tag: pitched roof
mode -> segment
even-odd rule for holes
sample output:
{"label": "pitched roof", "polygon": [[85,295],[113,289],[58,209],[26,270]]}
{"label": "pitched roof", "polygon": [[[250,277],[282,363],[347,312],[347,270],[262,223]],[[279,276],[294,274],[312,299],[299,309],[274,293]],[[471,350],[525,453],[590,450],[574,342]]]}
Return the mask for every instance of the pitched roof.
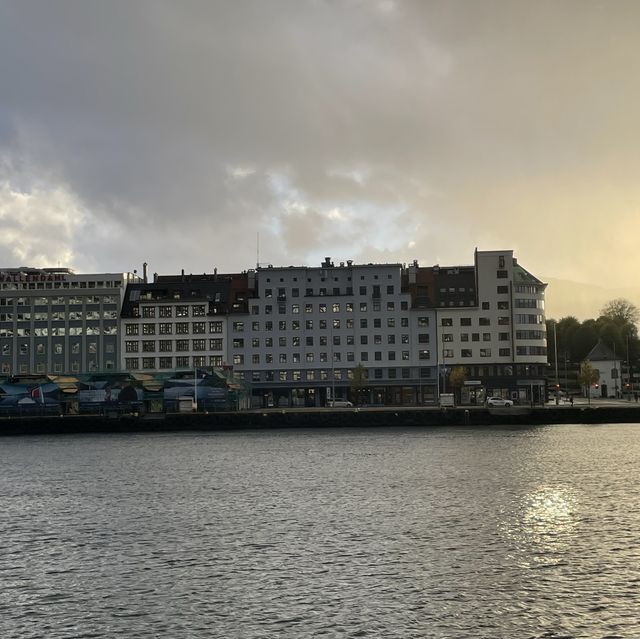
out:
{"label": "pitched roof", "polygon": [[619,356],[617,358],[614,354],[612,350],[601,341],[597,341],[599,342],[594,346],[584,360],[595,361],[617,361],[621,359]]}

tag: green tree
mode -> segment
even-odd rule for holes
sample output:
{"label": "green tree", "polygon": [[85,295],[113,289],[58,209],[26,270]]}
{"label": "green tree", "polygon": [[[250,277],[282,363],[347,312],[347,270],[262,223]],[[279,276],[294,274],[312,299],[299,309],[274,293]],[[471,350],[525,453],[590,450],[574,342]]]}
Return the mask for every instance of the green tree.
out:
{"label": "green tree", "polygon": [[351,381],[351,391],[357,405],[361,405],[362,401],[362,394],[364,389],[368,383],[368,378],[367,371],[363,365],[360,363],[354,368],[353,377]]}
{"label": "green tree", "polygon": [[579,384],[586,387],[588,400],[590,406],[591,392],[591,388],[599,379],[599,371],[593,367],[589,359],[582,362],[580,367],[580,371],[577,378]]}

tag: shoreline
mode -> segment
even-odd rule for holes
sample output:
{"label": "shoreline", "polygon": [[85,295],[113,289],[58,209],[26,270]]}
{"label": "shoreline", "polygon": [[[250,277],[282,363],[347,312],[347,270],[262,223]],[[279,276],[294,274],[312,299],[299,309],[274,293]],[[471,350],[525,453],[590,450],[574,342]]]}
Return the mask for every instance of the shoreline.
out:
{"label": "shoreline", "polygon": [[127,414],[115,416],[85,415],[10,417],[0,418],[0,436],[54,434],[193,431],[268,430],[295,428],[335,428],[426,427],[433,428],[451,426],[530,426],[550,424],[577,424],[640,423],[640,411],[637,405],[627,406],[525,407],[503,408],[414,408],[283,409],[275,409],[235,412],[195,413],[178,413],[137,415]]}

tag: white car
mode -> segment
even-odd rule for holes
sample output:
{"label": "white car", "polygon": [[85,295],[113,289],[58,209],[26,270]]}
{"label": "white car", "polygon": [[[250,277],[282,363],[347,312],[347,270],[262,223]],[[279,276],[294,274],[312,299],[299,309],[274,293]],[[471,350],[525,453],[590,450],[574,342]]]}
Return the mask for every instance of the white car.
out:
{"label": "white car", "polygon": [[486,404],[491,407],[495,407],[499,406],[506,407],[510,407],[514,405],[512,400],[505,399],[498,397],[490,397],[486,399]]}
{"label": "white car", "polygon": [[328,407],[341,408],[348,408],[353,407],[353,406],[352,402],[348,401],[340,400],[329,400],[327,404]]}

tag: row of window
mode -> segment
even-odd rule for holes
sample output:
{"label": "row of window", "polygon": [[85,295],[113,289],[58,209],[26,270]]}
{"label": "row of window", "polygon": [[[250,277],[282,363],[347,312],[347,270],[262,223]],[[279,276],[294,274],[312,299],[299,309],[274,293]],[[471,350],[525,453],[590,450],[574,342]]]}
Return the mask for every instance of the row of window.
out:
{"label": "row of window", "polygon": [[[441,327],[453,327],[454,323],[453,318],[449,317],[443,317],[441,320]],[[478,317],[478,326],[491,326],[491,317]],[[501,316],[497,318],[497,325],[510,325],[510,316]],[[472,326],[472,317],[460,317],[459,322],[460,326]]]}
{"label": "row of window", "polygon": [[59,336],[106,335],[117,335],[117,325],[103,326],[98,325],[92,326],[51,327],[17,328],[18,329],[0,327],[0,337],[24,337],[33,336],[38,337]]}
{"label": "row of window", "polygon": [[[470,341],[475,342],[480,342],[480,333],[462,333],[460,336],[460,342],[466,342]],[[454,342],[454,335],[449,333],[442,333],[442,342]],[[504,333],[498,333],[498,341],[510,341],[510,333],[506,332]],[[491,341],[492,337],[492,333],[482,333],[482,341]]]}
{"label": "row of window", "polygon": [[102,313],[97,310],[86,310],[85,312],[79,311],[74,311],[30,312],[31,311],[13,313],[13,312],[4,313],[0,312],[0,322],[24,321],[50,321],[64,321],[67,319],[71,321],[82,320],[98,320],[102,319],[115,320],[119,319],[117,310],[103,310]]}
{"label": "row of window", "polygon": [[[312,352],[308,352],[303,355],[300,353],[291,353],[293,354],[281,353],[277,354],[277,359],[278,363],[300,363],[304,360],[307,363],[313,363],[316,359],[316,354]],[[345,361],[352,362],[356,361],[356,353],[352,350],[345,353],[339,352],[320,352],[318,355],[318,362],[342,362],[345,354]],[[276,360],[274,354],[268,353],[262,356],[259,354],[251,354],[251,364],[273,364]],[[389,351],[385,353],[381,351],[374,352],[372,361],[381,361],[385,358],[390,361],[395,361],[398,354],[394,351]],[[242,366],[250,360],[243,354],[237,353],[233,355],[233,364],[237,366]],[[430,351],[422,349],[418,351],[418,357],[421,361],[430,359]],[[366,362],[369,361],[369,352],[364,351],[359,353],[358,361]],[[400,352],[400,359],[403,361],[410,361],[410,351],[406,350]]]}
{"label": "row of window", "polygon": [[118,280],[114,281],[79,281],[69,282],[65,281],[28,283],[24,282],[5,282],[0,286],[4,290],[34,290],[69,289],[118,288],[122,286],[122,282]]}
{"label": "row of window", "polygon": [[125,340],[125,353],[150,352],[197,351],[223,351],[223,342],[222,338],[207,339],[201,338],[195,339],[159,340],[149,340],[137,341]]}
{"label": "row of window", "polygon": [[[473,349],[460,349],[460,358],[473,358]],[[481,348],[479,351],[479,356],[483,358],[492,356],[492,348]],[[442,356],[443,354],[443,359],[452,358],[456,357],[454,349],[443,349]],[[511,348],[499,348],[498,353],[499,357],[511,356]]]}
{"label": "row of window", "polygon": [[161,335],[184,334],[196,334],[219,333],[223,332],[223,321],[212,321],[208,322],[200,321],[201,322],[152,323],[142,323],[141,325],[136,323],[125,323],[125,335],[132,336],[141,334],[144,335],[155,335],[156,333]]}
{"label": "row of window", "polygon": [[[38,362],[35,366],[35,372],[42,374],[50,372],[47,366],[44,362]],[[12,374],[13,370],[11,364],[5,362],[0,365],[0,372],[3,374]],[[19,363],[17,369],[18,374],[27,374],[31,372],[29,365],[25,363]],[[70,361],[70,371],[73,373],[79,373],[81,369],[80,362],[76,360]],[[53,365],[53,373],[59,374],[65,370],[62,363],[56,361]],[[88,363],[88,371],[98,371],[98,365],[96,360],[90,360]],[[106,360],[103,367],[108,370],[113,370],[115,367],[113,360]]]}
{"label": "row of window", "polygon": [[32,306],[64,305],[101,304],[114,304],[118,303],[118,297],[113,295],[93,296],[66,296],[44,297],[19,297],[15,298],[9,297],[4,297],[0,298],[0,307],[5,306]]}
{"label": "row of window", "polygon": [[[29,355],[30,349],[30,342],[23,342],[17,345],[17,353],[20,355]],[[57,355],[64,354],[65,348],[63,343],[58,342],[50,345],[52,353]],[[47,351],[47,344],[43,343],[39,343],[34,345],[34,351],[36,355],[46,355]],[[75,342],[69,345],[69,349],[72,354],[78,354],[82,351],[80,342]],[[6,343],[1,346],[1,352],[4,357],[12,354],[12,344]],[[87,349],[88,353],[97,353],[98,349],[97,342],[87,342]],[[105,353],[113,353],[115,349],[113,343],[107,343],[105,346]]]}
{"label": "row of window", "polygon": [[222,356],[215,355],[203,356],[178,356],[177,357],[165,356],[159,357],[125,358],[125,368],[128,370],[137,370],[141,368],[147,370],[182,368],[207,367],[213,367],[220,368],[224,364]]}
{"label": "row of window", "polygon": [[[288,312],[294,314],[319,312],[320,313],[326,313],[330,311],[334,313],[341,313],[342,303],[337,302],[332,304],[320,303],[316,305],[312,303],[306,303],[303,305],[295,303],[289,307],[283,303],[277,305],[278,314],[284,315]],[[344,303],[344,311],[348,313],[355,312],[356,305],[351,302]],[[384,305],[385,310],[390,312],[395,311],[397,307],[395,302],[389,301]],[[360,302],[358,306],[360,312],[368,312],[370,305],[366,302]],[[376,312],[380,312],[383,307],[380,302],[373,302],[370,309]],[[269,315],[274,313],[274,307],[269,304],[264,306],[263,314]],[[261,314],[260,306],[256,305],[251,305],[251,315],[257,315]],[[399,306],[400,310],[405,311],[409,310],[409,305],[407,301],[402,301]]]}
{"label": "row of window", "polygon": [[150,305],[143,305],[141,310],[137,305],[133,310],[134,316],[145,318],[169,318],[176,317],[204,317],[206,314],[206,304],[194,304],[192,305],[163,305],[158,307]]}
{"label": "row of window", "polygon": [[[243,348],[250,343],[252,348],[260,348],[262,344],[266,348],[273,348],[276,343],[273,338],[269,337],[262,339],[257,337],[249,339],[235,337],[232,341],[233,348]],[[330,341],[335,346],[340,346],[343,342],[347,345],[354,345],[356,342],[355,335],[349,335],[344,336],[336,335],[332,335],[331,340],[325,335],[318,336],[318,344],[321,346],[327,346]],[[290,344],[293,348],[302,345],[302,338],[298,336],[293,336],[289,338],[285,336],[280,336],[277,341],[278,347],[285,348]],[[388,344],[396,344],[396,334],[386,334],[386,341],[383,335],[377,334],[372,336],[372,344],[381,344],[385,342]],[[312,335],[304,336],[304,344],[309,347],[315,346],[316,337]],[[428,344],[430,340],[430,334],[422,333],[418,335],[418,343]],[[406,344],[410,344],[409,334],[401,334],[399,343]],[[370,335],[360,335],[359,340],[360,344],[365,345],[369,343]]]}
{"label": "row of window", "polygon": [[[262,324],[258,321],[251,322],[251,331],[258,332],[262,330],[267,331],[273,331],[276,326],[279,331],[285,331],[290,330],[294,331],[299,330],[304,326],[305,330],[313,330],[315,325],[313,319],[307,319],[302,324],[302,320],[293,320],[290,322],[283,320],[278,321],[277,324],[272,321],[267,321]],[[317,327],[321,330],[326,330],[330,327],[337,330],[342,328],[349,329],[354,329],[357,325],[362,329],[369,329],[369,319],[365,318],[361,318],[357,322],[351,318],[347,318],[343,321],[339,317],[331,320],[318,320]],[[243,321],[237,321],[232,323],[232,329],[234,333],[244,332],[248,325]],[[429,326],[429,317],[418,317],[417,325],[421,328],[425,328]],[[388,317],[385,323],[388,328],[395,328],[397,325],[397,318]],[[383,323],[382,318],[373,318],[373,328],[382,328]],[[409,327],[409,317],[401,317],[399,323],[399,327]]]}
{"label": "row of window", "polygon": [[[254,382],[273,382],[277,380],[281,382],[294,381],[334,381],[351,380],[355,377],[352,369],[320,369],[318,370],[304,370],[256,371],[240,374],[245,379]],[[377,368],[369,370],[365,369],[365,379],[383,379],[385,370],[387,379],[412,379],[412,371],[410,367],[400,368],[400,377],[397,368]],[[431,368],[419,368],[419,378],[426,379],[431,377]]]}
{"label": "row of window", "polygon": [[[338,296],[342,295],[342,289],[339,287],[319,287],[317,290],[312,287],[306,287],[304,297],[323,296],[329,295]],[[383,289],[380,285],[371,285],[371,293],[373,297],[380,297]],[[287,290],[284,286],[276,289],[277,298],[281,299],[285,299],[287,295]],[[362,296],[368,295],[369,289],[365,284],[358,287],[358,294]],[[274,288],[264,288],[264,297],[269,299],[274,297]],[[395,295],[395,285],[387,285],[385,290],[387,295]],[[293,287],[291,290],[291,297],[295,298],[300,296],[300,287]],[[344,289],[344,295],[353,295],[354,288],[349,286]],[[324,281],[323,277],[320,281]],[[336,277],[335,281],[338,281]]]}

